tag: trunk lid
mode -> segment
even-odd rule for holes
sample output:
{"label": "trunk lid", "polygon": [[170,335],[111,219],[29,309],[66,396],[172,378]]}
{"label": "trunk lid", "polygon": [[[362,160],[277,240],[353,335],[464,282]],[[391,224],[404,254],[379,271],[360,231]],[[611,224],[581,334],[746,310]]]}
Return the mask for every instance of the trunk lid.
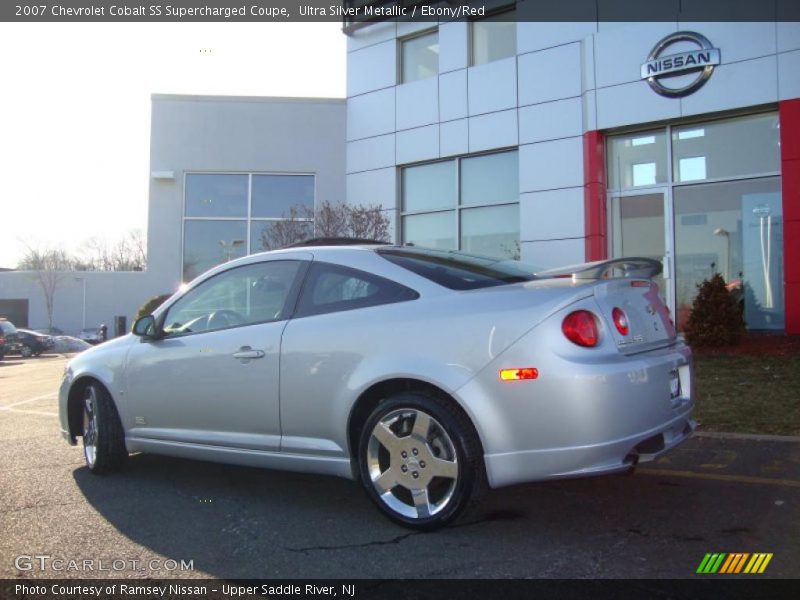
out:
{"label": "trunk lid", "polygon": [[[634,354],[670,345],[675,342],[677,334],[668,309],[660,297],[657,284],[649,279],[614,279],[598,283],[594,289],[594,296],[601,310],[602,316],[619,351],[625,354]],[[623,311],[628,323],[628,333],[624,336],[615,325],[613,313],[615,307]]]}

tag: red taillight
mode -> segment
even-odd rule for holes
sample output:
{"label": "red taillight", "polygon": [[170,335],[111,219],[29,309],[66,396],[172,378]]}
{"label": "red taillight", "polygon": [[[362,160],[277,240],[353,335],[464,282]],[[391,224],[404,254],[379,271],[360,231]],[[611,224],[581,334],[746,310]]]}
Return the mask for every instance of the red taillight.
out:
{"label": "red taillight", "polygon": [[596,318],[591,312],[584,310],[579,310],[569,314],[564,320],[562,324],[562,331],[569,340],[578,345],[586,347],[592,347],[598,344],[599,336]]}
{"label": "red taillight", "polygon": [[629,331],[629,326],[627,317],[623,310],[617,307],[615,307],[612,312],[612,316],[614,324],[619,333],[624,336],[628,335]]}

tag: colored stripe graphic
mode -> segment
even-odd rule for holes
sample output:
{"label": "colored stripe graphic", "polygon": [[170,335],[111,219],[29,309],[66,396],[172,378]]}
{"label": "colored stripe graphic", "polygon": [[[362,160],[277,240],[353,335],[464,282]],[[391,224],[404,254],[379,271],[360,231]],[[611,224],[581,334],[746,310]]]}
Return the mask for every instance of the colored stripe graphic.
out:
{"label": "colored stripe graphic", "polygon": [[747,559],[750,555],[749,553],[743,553],[735,568],[732,572],[736,573],[740,573]]}
{"label": "colored stripe graphic", "polygon": [[717,572],[726,556],[726,553],[715,553],[711,554],[706,554],[696,572],[698,573],[713,574]]}
{"label": "colored stripe graphic", "polygon": [[762,574],[773,557],[773,553],[706,553],[696,571],[699,574],[737,574],[741,573],[752,574]]}
{"label": "colored stripe graphic", "polygon": [[763,573],[766,567],[773,557],[773,553],[758,553],[754,554],[744,571],[744,573],[750,573],[754,574],[759,573]]}
{"label": "colored stripe graphic", "polygon": [[703,559],[698,567],[696,571],[696,573],[705,573],[705,568],[710,559],[711,555],[710,553],[706,553]]}
{"label": "colored stripe graphic", "polygon": [[721,568],[719,572],[722,573],[729,573],[731,565],[737,561],[740,555],[734,553],[730,553]]}
{"label": "colored stripe graphic", "polygon": [[719,572],[722,574],[732,574],[737,572],[740,570],[749,554],[747,553],[731,553],[723,565]]}

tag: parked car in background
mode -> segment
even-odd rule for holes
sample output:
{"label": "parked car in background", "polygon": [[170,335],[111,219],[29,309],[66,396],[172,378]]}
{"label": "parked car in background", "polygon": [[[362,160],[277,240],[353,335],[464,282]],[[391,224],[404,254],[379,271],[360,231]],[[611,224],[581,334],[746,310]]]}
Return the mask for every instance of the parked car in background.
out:
{"label": "parked car in background", "polygon": [[2,338],[2,343],[0,343],[0,359],[7,354],[11,354],[15,347],[17,333],[17,329],[11,321],[9,321],[4,317],[0,317],[0,338]]}
{"label": "parked car in background", "polygon": [[65,335],[65,332],[59,328],[55,327],[47,327],[43,328],[37,328],[32,331],[39,333],[52,336],[61,336]]}
{"label": "parked car in background", "polygon": [[102,342],[102,337],[99,328],[94,327],[92,328],[85,328],[81,330],[77,337],[82,340],[93,345]]}
{"label": "parked car in background", "polygon": [[24,357],[37,356],[53,348],[54,342],[53,337],[48,335],[44,335],[34,331],[25,329],[18,329],[16,335],[16,339],[12,353],[17,353]]}
{"label": "parked car in background", "polygon": [[652,278],[662,270],[660,262],[641,258],[619,259],[542,272],[514,261],[415,247],[365,245],[352,247],[308,246],[252,255],[215,267],[134,325],[132,333],[81,353],[67,365],[59,394],[61,432],[71,444],[82,435],[86,464],[94,474],[108,473],[122,466],[130,452],[150,452],[191,458],[341,476],[358,480],[377,507],[392,520],[411,528],[430,529],[449,523],[477,498],[482,487],[628,471],[684,442],[695,429],[691,350],[677,334]]}

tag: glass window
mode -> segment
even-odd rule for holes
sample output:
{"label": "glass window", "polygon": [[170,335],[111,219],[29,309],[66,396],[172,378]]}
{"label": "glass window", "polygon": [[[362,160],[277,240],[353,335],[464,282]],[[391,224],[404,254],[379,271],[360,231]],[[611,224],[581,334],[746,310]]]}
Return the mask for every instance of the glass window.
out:
{"label": "glass window", "polygon": [[314,231],[314,221],[288,220],[274,220],[266,221],[252,220],[250,227],[250,254],[267,251],[284,247],[301,239],[309,239],[313,237]]}
{"label": "glass window", "polygon": [[782,329],[784,325],[783,264],[783,229],[780,178],[768,178],[674,187],[674,199],[676,216],[675,223],[677,308],[679,329],[685,327],[699,283],[716,273],[720,273],[744,307],[746,325],[751,329]]}
{"label": "glass window", "polygon": [[217,275],[189,291],[168,310],[164,322],[164,332],[169,335],[180,335],[217,330],[284,319],[288,317],[286,304],[301,262],[284,260],[259,263],[235,268]]}
{"label": "glass window", "polygon": [[428,249],[402,248],[386,248],[376,250],[380,255],[391,262],[411,271],[442,286],[457,290],[469,290],[534,280],[536,268],[519,262],[499,260],[452,251],[448,252]]}
{"label": "glass window", "polygon": [[420,297],[416,292],[399,284],[375,275],[337,265],[314,262],[311,268],[298,303],[297,316],[309,316],[412,300]]}
{"label": "glass window", "polygon": [[216,265],[247,255],[247,221],[186,220],[184,230],[184,250],[183,281],[189,281]]}
{"label": "glass window", "polygon": [[519,215],[518,152],[512,151],[475,156],[404,168],[402,174],[402,229],[404,242],[416,245],[448,250],[467,249],[491,256],[519,257]]}
{"label": "glass window", "polygon": [[402,207],[403,211],[412,212],[454,207],[456,203],[456,161],[443,161],[403,169],[403,182]]}
{"label": "glass window", "polygon": [[185,213],[187,217],[247,217],[248,193],[248,175],[238,174],[186,174]]}
{"label": "glass window", "polygon": [[403,239],[405,243],[434,248],[447,249],[456,249],[457,245],[455,216],[453,211],[447,211],[434,213],[403,216]]}
{"label": "glass window", "polygon": [[[654,193],[638,194],[613,198],[611,202],[611,234],[614,257],[646,257],[661,261],[666,253],[665,222],[665,192],[653,191]],[[654,278],[658,286],[661,297],[666,301],[668,290],[662,273]]]}
{"label": "glass window", "polygon": [[666,131],[662,129],[658,131],[620,135],[609,138],[607,151],[608,161],[607,167],[608,181],[608,187],[613,190],[665,183],[668,178],[668,167],[667,140]]}
{"label": "glass window", "polygon": [[306,212],[314,210],[314,177],[309,175],[253,175],[252,182],[252,217],[257,217],[287,218],[291,216],[291,209],[295,208],[299,216],[305,216]]}
{"label": "glass window", "polygon": [[518,173],[518,152],[505,152],[461,159],[460,173],[461,179],[461,205],[470,206],[518,202],[519,198]]}
{"label": "glass window", "polygon": [[508,205],[466,209],[461,212],[461,236],[462,240],[461,249],[467,252],[494,257],[518,260],[520,256],[519,231],[519,208],[517,203]]}
{"label": "glass window", "polygon": [[685,182],[734,176],[759,175],[780,172],[779,124],[778,115],[772,113],[677,127],[672,130],[674,177],[675,182]]}
{"label": "glass window", "polygon": [[402,78],[401,83],[406,83],[432,77],[438,75],[438,65],[439,53],[438,32],[433,32],[401,41],[402,51]]}
{"label": "glass window", "polygon": [[475,66],[510,57],[516,55],[516,39],[517,27],[515,10],[511,10],[471,22],[471,64]]}
{"label": "glass window", "polygon": [[251,253],[274,249],[313,236],[313,220],[315,204],[315,175],[269,174],[223,174],[191,173],[186,175],[183,268],[183,280],[188,281],[210,268],[227,261]]}

